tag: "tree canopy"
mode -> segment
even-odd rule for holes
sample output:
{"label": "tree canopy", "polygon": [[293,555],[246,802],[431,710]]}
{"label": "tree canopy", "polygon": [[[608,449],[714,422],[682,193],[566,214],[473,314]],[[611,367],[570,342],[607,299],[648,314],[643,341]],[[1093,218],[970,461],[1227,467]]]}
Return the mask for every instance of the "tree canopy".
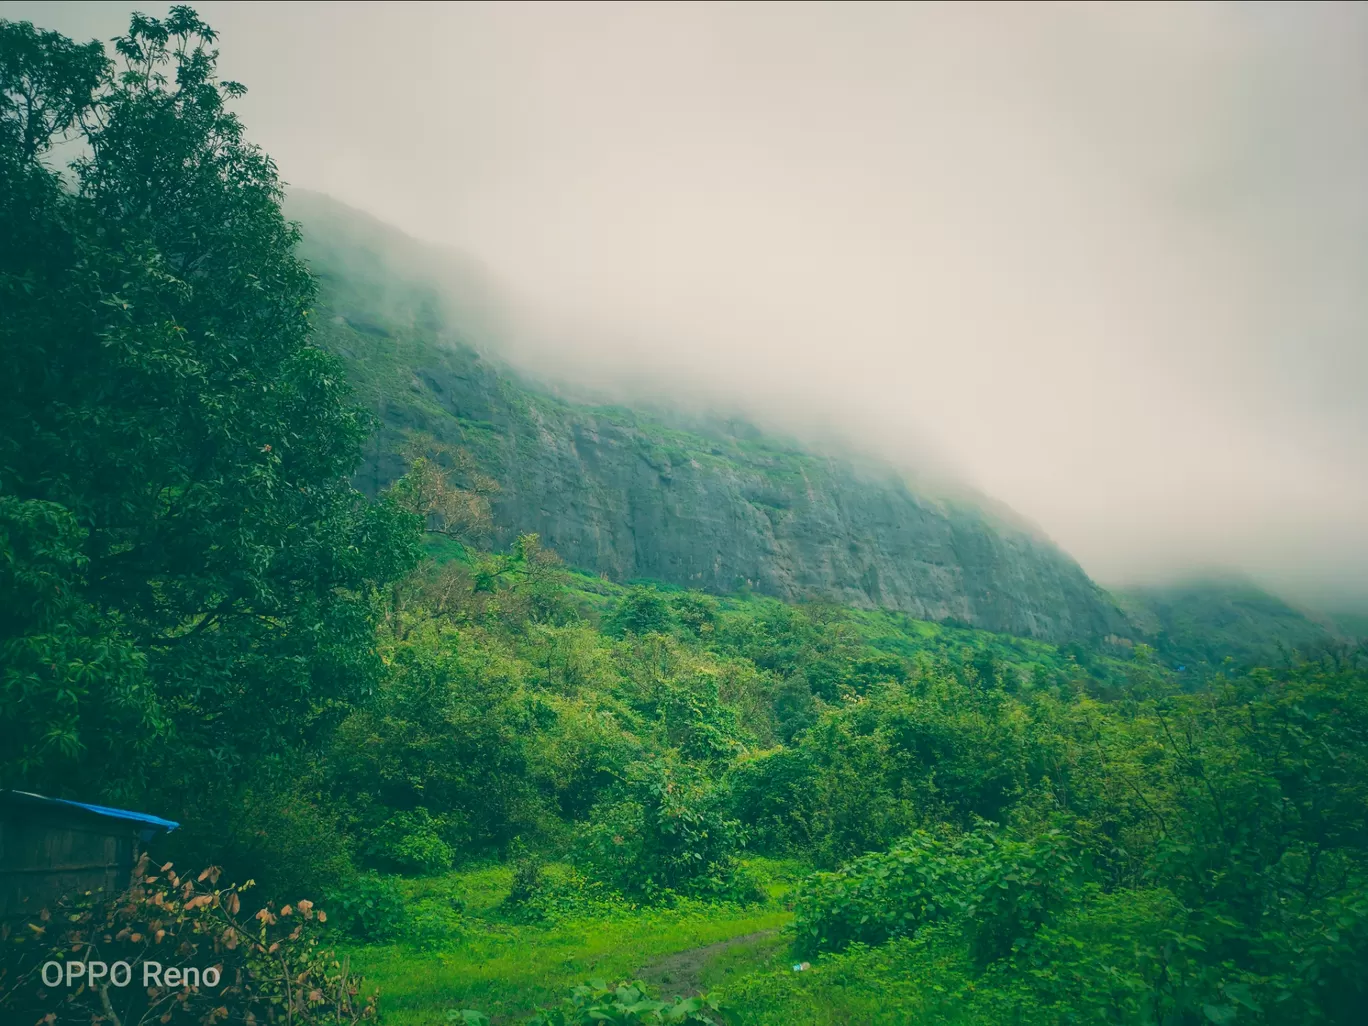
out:
{"label": "tree canopy", "polygon": [[[215,33],[188,8],[176,6],[165,20],[136,15],[110,61],[97,43],[82,45],[23,23],[0,23],[0,232],[9,242],[0,258],[0,353],[0,528],[8,534],[3,585],[12,596],[3,613],[6,708],[43,703],[82,709],[51,724],[38,746],[5,744],[4,782],[22,783],[67,764],[95,776],[132,769],[93,765],[104,735],[131,717],[138,732],[163,739],[161,755],[194,750],[193,768],[222,767],[301,738],[341,698],[358,694],[374,683],[373,608],[375,590],[409,569],[416,557],[416,519],[392,502],[369,503],[349,485],[368,423],[350,401],[342,370],[309,336],[315,281],[294,252],[299,230],[281,214],[282,185],[273,162],[250,142],[228,104],[243,87],[216,79]],[[118,665],[120,713],[79,701],[93,668]],[[64,169],[48,162],[61,139],[80,152]],[[37,729],[7,720],[6,730]]]}

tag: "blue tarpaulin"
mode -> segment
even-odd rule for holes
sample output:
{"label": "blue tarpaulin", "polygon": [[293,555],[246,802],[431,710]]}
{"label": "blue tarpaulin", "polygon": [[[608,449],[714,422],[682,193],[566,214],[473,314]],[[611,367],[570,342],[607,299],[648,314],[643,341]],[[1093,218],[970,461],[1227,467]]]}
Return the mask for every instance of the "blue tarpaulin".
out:
{"label": "blue tarpaulin", "polygon": [[149,814],[117,809],[104,806],[48,797],[26,792],[12,790],[0,792],[0,800],[16,804],[77,809],[105,817],[142,825],[141,835],[144,841],[149,840],[157,832],[169,832],[178,828],[179,823]]}

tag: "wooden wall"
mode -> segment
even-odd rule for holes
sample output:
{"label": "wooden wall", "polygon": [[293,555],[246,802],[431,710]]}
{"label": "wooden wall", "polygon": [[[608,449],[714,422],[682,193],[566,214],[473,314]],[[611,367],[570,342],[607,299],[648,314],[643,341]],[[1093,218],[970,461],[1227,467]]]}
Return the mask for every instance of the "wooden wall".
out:
{"label": "wooden wall", "polygon": [[101,890],[111,894],[127,887],[137,852],[137,836],[131,825],[97,816],[62,811],[12,807],[0,809],[0,919],[32,915],[64,894]]}

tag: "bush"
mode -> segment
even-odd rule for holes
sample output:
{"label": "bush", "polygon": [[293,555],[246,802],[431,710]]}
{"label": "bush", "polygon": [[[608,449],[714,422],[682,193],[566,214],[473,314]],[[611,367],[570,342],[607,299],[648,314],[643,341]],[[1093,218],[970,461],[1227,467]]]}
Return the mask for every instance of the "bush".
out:
{"label": "bush", "polygon": [[716,675],[709,672],[700,672],[678,679],[663,678],[654,687],[649,698],[639,704],[663,724],[668,741],[686,760],[722,767],[755,741],[753,735],[741,725],[735,709],[722,701]]}
{"label": "bush", "polygon": [[[360,980],[318,944],[319,925],[328,917],[307,900],[281,906],[269,903],[251,917],[243,916],[241,895],[247,886],[216,889],[219,871],[212,866],[194,878],[177,876],[170,862],[152,872],[145,856],[135,869],[132,886],[120,895],[63,901],[7,935],[0,945],[0,1021],[53,1026],[87,1026],[94,1022],[181,1024],[279,1022],[286,1019],[301,1026],[349,1026],[375,1017],[377,997],[361,997]],[[130,966],[129,986],[104,974],[101,984],[88,979],[71,987],[45,985],[41,968],[47,961]],[[164,983],[166,969],[196,969],[195,982]],[[144,963],[160,963],[164,973],[153,986],[142,986]]]}
{"label": "bush", "polygon": [[515,862],[510,892],[504,902],[510,906],[524,906],[541,891],[542,875],[542,861],[536,854],[525,854]]}
{"label": "bush", "polygon": [[816,873],[802,888],[795,903],[797,947],[804,952],[840,951],[852,943],[881,944],[893,938],[912,936],[925,925],[948,919],[961,920],[973,954],[983,965],[1010,952],[1018,939],[1028,937],[1075,893],[1080,871],[1068,837],[1052,830],[1030,840],[1020,840],[983,828],[950,841],[919,830],[894,846],[890,851],[861,857],[834,873]]}
{"label": "bush", "polygon": [[809,753],[804,750],[777,748],[741,762],[734,767],[729,776],[733,812],[740,821],[746,823],[760,851],[771,854],[785,853],[806,846],[811,840],[810,822],[815,773]]}
{"label": "bush", "polygon": [[654,588],[637,586],[631,589],[619,602],[604,624],[607,632],[618,637],[629,635],[644,635],[652,633],[667,633],[675,624],[675,614],[669,602]]}
{"label": "bush", "polygon": [[1059,830],[1049,830],[1026,841],[985,831],[976,834],[986,846],[986,856],[969,878],[967,930],[971,952],[981,966],[1007,955],[1081,895],[1084,869],[1072,838]]}
{"label": "bush", "polygon": [[516,868],[512,891],[504,904],[511,918],[520,922],[565,922],[590,918],[601,919],[635,911],[637,906],[624,900],[622,895],[600,881],[588,878],[573,867],[556,864],[540,866],[534,882],[524,877],[520,883]]}
{"label": "bush", "polygon": [[441,836],[442,823],[432,817],[425,808],[420,807],[410,812],[399,812],[386,821],[373,835],[366,849],[367,857],[382,868],[413,874],[436,874],[450,869],[455,858],[455,850]]}
{"label": "bush", "polygon": [[424,950],[443,950],[479,931],[479,926],[469,922],[464,914],[464,902],[433,896],[416,899],[409,907],[404,927],[404,937]]}
{"label": "bush", "polygon": [[225,808],[216,803],[195,811],[186,827],[161,842],[170,855],[183,863],[196,861],[213,851],[236,879],[253,879],[261,896],[278,900],[302,893],[327,894],[356,873],[343,829],[331,809],[302,794],[285,792],[268,781],[259,781],[255,787],[244,790],[236,803]]}
{"label": "bush", "polygon": [[678,622],[693,634],[700,637],[711,634],[715,631],[718,619],[718,603],[713,597],[697,592],[687,592],[671,597],[669,604]]}
{"label": "bush", "polygon": [[526,1022],[528,1026],[596,1026],[604,1022],[632,1026],[639,1024],[670,1023],[685,1026],[713,1026],[722,1021],[719,1006],[712,997],[704,995],[667,1002],[651,999],[641,981],[610,986],[599,979],[575,987],[559,1008],[541,1011]]}
{"label": "bush", "polygon": [[746,900],[754,895],[739,873],[736,858],[745,844],[745,833],[739,822],[726,815],[726,795],[695,768],[660,760],[649,764],[639,763],[629,767],[626,783],[617,796],[596,806],[581,833],[577,861],[591,876],[629,896],[649,901],[667,900],[670,893]]}
{"label": "bush", "polygon": [[402,895],[394,879],[371,872],[357,875],[334,891],[328,898],[339,927],[356,939],[369,942],[381,942],[394,939],[403,932],[407,924],[407,915]]}

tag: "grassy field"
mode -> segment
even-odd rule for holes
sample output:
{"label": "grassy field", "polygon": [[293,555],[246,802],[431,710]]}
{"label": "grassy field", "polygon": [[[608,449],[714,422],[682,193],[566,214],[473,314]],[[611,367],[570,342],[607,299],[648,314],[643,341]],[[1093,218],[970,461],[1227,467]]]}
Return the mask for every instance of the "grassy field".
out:
{"label": "grassy field", "polygon": [[496,1023],[515,1023],[537,1006],[556,1003],[575,984],[593,978],[615,981],[642,978],[658,993],[668,996],[718,988],[751,972],[775,969],[788,961],[788,939],[781,930],[792,918],[784,906],[784,894],[806,868],[792,863],[753,859],[749,866],[764,882],[770,901],[752,906],[718,905],[682,901],[674,908],[589,907],[582,916],[569,911],[540,922],[518,922],[503,904],[513,879],[507,866],[487,866],[403,883],[414,935],[394,944],[343,948],[370,986],[380,987],[384,1026],[423,1026],[446,1023],[447,1010],[473,1008],[485,1012]]}

